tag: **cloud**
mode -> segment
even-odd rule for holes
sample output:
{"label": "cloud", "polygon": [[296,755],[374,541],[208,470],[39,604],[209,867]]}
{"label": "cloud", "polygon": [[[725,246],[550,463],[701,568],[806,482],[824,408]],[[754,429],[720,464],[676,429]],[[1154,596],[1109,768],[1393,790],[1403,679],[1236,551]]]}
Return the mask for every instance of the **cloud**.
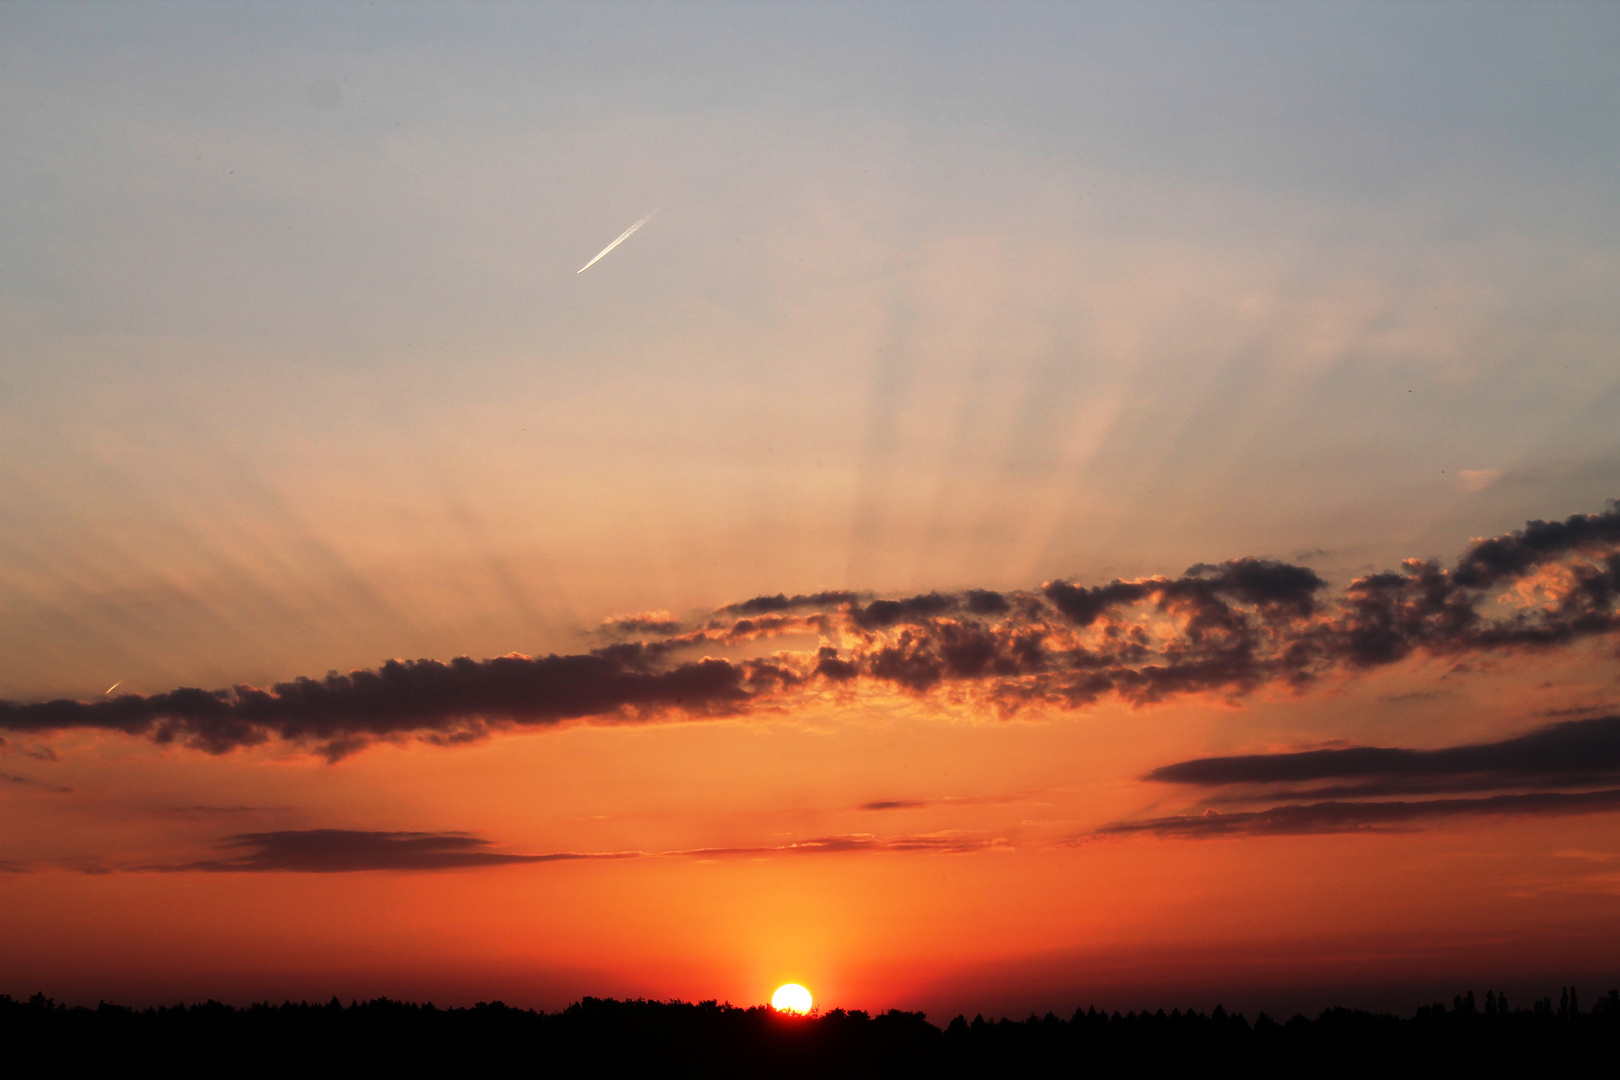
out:
{"label": "cloud", "polygon": [[194,805],[172,805],[158,808],[152,812],[162,815],[189,819],[230,818],[269,812],[271,808],[257,807],[245,805],[192,804]]}
{"label": "cloud", "polygon": [[0,753],[7,753],[13,750],[35,760],[53,762],[59,760],[54,750],[47,746],[22,746],[10,743],[0,736]]}
{"label": "cloud", "polygon": [[534,855],[512,854],[488,850],[491,842],[465,833],[383,832],[336,829],[315,829],[250,833],[229,837],[220,849],[235,854],[168,867],[147,868],[173,871],[342,873],[365,871],[440,871],[504,865],[631,857],[626,854],[557,853]]}
{"label": "cloud", "polygon": [[609,637],[652,635],[665,637],[681,633],[684,627],[665,610],[636,613],[632,615],[612,617],[603,621],[599,632]]}
{"label": "cloud", "polygon": [[[1557,649],[1620,630],[1620,505],[1603,513],[1529,523],[1521,531],[1472,543],[1450,570],[1429,560],[1408,560],[1399,570],[1357,578],[1338,595],[1310,568],[1256,556],[1190,567],[1185,573],[1084,586],[1059,579],[1022,593],[979,590],[872,599],[850,591],[764,595],[719,609],[704,627],[683,631],[660,611],[609,622],[610,627],[652,639],[614,644],[584,654],[390,661],[376,669],[211,691],[193,688],[91,701],[0,702],[0,730],[41,734],[72,728],[114,731],[221,753],[275,739],[312,748],[334,760],[379,739],[415,738],[451,745],[504,729],[546,727],[572,720],[607,722],[741,715],[831,693],[928,694],[947,687],[953,699],[1005,714],[1033,704],[1075,710],[1111,696],[1139,706],[1194,693],[1234,699],[1267,686],[1302,692],[1328,673],[1365,671],[1421,653],[1455,658]],[[767,658],[736,661],[700,655],[706,646],[817,636],[814,649],[779,650]]]}
{"label": "cloud", "polygon": [[316,745],[331,758],[338,758],[376,738],[410,734],[450,743],[481,736],[491,723],[541,727],[584,716],[641,715],[669,710],[708,715],[736,710],[749,698],[751,678],[777,679],[772,665],[707,658],[660,671],[651,667],[640,645],[619,645],[584,655],[531,657],[514,655],[483,661],[391,661],[376,669],[282,683],[266,689],[243,685],[214,693],[188,687],[153,696],[125,695],[97,702],[57,701],[30,705],[0,702],[0,727],[32,732],[72,728],[102,729],[149,736],[160,743],[181,742],[216,754],[275,738]]}
{"label": "cloud", "polygon": [[1603,701],[1586,704],[1552,708],[1541,710],[1538,715],[1551,718],[1582,715],[1605,710],[1616,708],[1617,703],[1613,701]]}
{"label": "cloud", "polygon": [[746,616],[773,613],[810,607],[821,609],[836,607],[843,604],[858,602],[862,594],[846,591],[824,591],[812,594],[801,594],[790,597],[781,593],[771,596],[762,595],[749,600],[729,605],[719,610],[721,614]]}
{"label": "cloud", "polygon": [[938,806],[956,806],[987,805],[1000,806],[1029,801],[1034,795],[1033,790],[1002,794],[975,796],[943,796],[927,798],[874,800],[859,805],[854,809],[869,812],[922,809]]}
{"label": "cloud", "polygon": [[[138,867],[143,871],[226,873],[290,872],[299,873],[343,873],[367,871],[421,872],[472,869],[494,866],[654,857],[644,852],[570,852],[539,854],[515,854],[491,850],[491,841],[463,832],[415,832],[314,829],[247,833],[228,837],[219,847],[222,856],[173,865]],[[835,835],[773,845],[701,848],[660,852],[656,857],[701,860],[821,855],[849,853],[966,853],[1008,845],[1006,840],[951,831],[884,839],[870,834]],[[30,867],[18,863],[10,869],[25,873]]]}
{"label": "cloud", "polygon": [[1113,823],[1095,831],[1094,837],[1148,835],[1172,839],[1194,839],[1359,832],[1394,831],[1439,818],[1466,816],[1559,816],[1620,811],[1620,788],[1580,793],[1539,792],[1520,794],[1503,794],[1480,798],[1457,798],[1414,801],[1358,802],[1330,801],[1279,806],[1259,811],[1221,813],[1208,809],[1201,815],[1182,815]]}
{"label": "cloud", "polygon": [[[1344,832],[1413,827],[1430,819],[1470,815],[1563,815],[1620,811],[1620,773],[1620,715],[1555,723],[1509,739],[1426,750],[1384,747],[1351,747],[1193,759],[1154,769],[1145,780],[1206,788],[1204,804],[1273,802],[1267,809],[1221,813],[1210,807],[1200,816],[1188,814],[1108,825],[1098,835],[1148,834],[1178,838]],[[1472,798],[1444,797],[1410,801],[1375,801],[1388,795],[1455,795],[1474,792],[1497,792]],[[1596,791],[1556,791],[1548,788],[1604,788]]]}
{"label": "cloud", "polygon": [[1457,784],[1465,791],[1536,784],[1558,786],[1589,785],[1620,781],[1620,715],[1552,724],[1512,739],[1429,750],[1374,747],[1359,747],[1193,759],[1161,767],[1147,774],[1146,780],[1199,786],[1255,785],[1353,779],[1380,783],[1379,792],[1413,789],[1430,791]]}
{"label": "cloud", "polygon": [[1520,575],[1537,566],[1574,551],[1604,555],[1612,570],[1615,557],[1614,548],[1620,544],[1620,508],[1611,503],[1610,511],[1602,514],[1572,516],[1561,522],[1532,521],[1522,530],[1497,538],[1475,541],[1460,560],[1454,575],[1455,584],[1462,588],[1487,587]]}
{"label": "cloud", "polygon": [[664,853],[669,856],[709,859],[743,857],[752,858],[869,852],[962,854],[1011,845],[1005,838],[990,838],[952,831],[884,839],[870,834],[848,834],[817,838],[769,846],[700,848]]}
{"label": "cloud", "polygon": [[52,793],[70,793],[73,789],[69,787],[38,780],[30,777],[12,774],[0,773],[0,783],[20,785],[34,788]]}

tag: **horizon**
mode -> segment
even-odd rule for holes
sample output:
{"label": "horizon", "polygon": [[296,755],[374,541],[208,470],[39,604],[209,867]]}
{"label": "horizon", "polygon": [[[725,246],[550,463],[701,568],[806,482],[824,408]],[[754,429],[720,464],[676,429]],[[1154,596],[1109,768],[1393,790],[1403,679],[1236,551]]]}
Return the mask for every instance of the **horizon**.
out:
{"label": "horizon", "polygon": [[798,982],[819,1007],[992,1016],[1172,1008],[1290,1015],[1341,1006],[1402,1014],[1472,989],[1528,1003],[1572,984],[1594,999],[1620,984],[1620,334],[1619,11],[1589,4],[817,4],[32,4],[0,8],[0,85],[5,91],[0,327],[0,866],[0,994],[75,1002],[407,1000],[555,1009],[584,997],[751,1001]]}
{"label": "horizon", "polygon": [[[1251,1022],[1244,1009],[1228,1009],[1220,1002],[1203,1009],[1163,1005],[1126,1009],[1081,1005],[1066,1011],[1030,1009],[1026,1016],[976,1013],[971,1021],[961,1011],[946,1019],[932,1019],[924,1010],[860,1009],[817,1003],[807,1008],[779,1006],[774,1000],[747,1004],[715,999],[600,998],[587,993],[554,1010],[511,1004],[499,999],[443,1004],[387,998],[351,998],[346,1006],[335,993],[327,1001],[283,998],[279,1003],[268,997],[242,1002],[209,998],[203,1001],[172,1001],[135,1005],[99,1000],[93,1012],[119,1011],[150,1014],[171,1011],[192,1011],[219,1006],[246,1012],[268,1009],[357,1009],[396,1007],[427,1012],[474,1012],[493,1009],[556,1017],[595,1007],[644,1006],[765,1014],[790,1023],[847,1018],[862,1020],[898,1015],[943,1031],[969,1025],[1030,1024],[1055,1020],[1066,1022],[1178,1018],[1227,1019],[1259,1029],[1265,1025],[1318,1020],[1340,1013],[1423,1021],[1443,1017],[1527,1017],[1568,1019],[1613,1016],[1620,989],[1590,994],[1583,1008],[1577,986],[1559,986],[1559,998],[1549,994],[1519,998],[1494,989],[1477,995],[1473,989],[1451,995],[1450,1007],[1442,1000],[1427,1001],[1410,1010],[1410,1017],[1395,1009],[1333,1004],[1277,1015],[1261,1007]],[[85,1002],[60,1002],[39,991],[24,1000],[0,993],[0,1007],[89,1012]]]}

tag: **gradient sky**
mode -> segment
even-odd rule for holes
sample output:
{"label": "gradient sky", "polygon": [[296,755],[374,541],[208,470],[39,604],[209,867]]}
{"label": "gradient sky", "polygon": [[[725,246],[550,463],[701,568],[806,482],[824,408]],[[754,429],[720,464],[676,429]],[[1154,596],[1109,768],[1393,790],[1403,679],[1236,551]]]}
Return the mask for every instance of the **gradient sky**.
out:
{"label": "gradient sky", "polygon": [[[1620,618],[1620,67],[1620,10],[1605,4],[526,5],[7,4],[0,16],[0,771],[0,991],[81,1000],[367,996],[559,1006],[583,994],[762,1000],[791,979],[831,1006],[959,1011],[1188,1004],[1413,1004],[1489,983],[1527,999],[1575,979],[1620,979]],[[1447,754],[1288,757],[1368,745]],[[585,274],[578,267],[652,210],[650,222]]]}

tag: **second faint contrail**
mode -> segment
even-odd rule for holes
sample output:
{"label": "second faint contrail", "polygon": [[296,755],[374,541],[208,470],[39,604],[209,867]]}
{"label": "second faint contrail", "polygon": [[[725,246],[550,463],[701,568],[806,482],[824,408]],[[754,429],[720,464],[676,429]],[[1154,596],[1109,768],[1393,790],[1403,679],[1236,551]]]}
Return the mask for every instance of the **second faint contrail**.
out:
{"label": "second faint contrail", "polygon": [[582,273],[593,265],[614,249],[651,219],[659,211],[655,210],[633,224],[575,273]]}

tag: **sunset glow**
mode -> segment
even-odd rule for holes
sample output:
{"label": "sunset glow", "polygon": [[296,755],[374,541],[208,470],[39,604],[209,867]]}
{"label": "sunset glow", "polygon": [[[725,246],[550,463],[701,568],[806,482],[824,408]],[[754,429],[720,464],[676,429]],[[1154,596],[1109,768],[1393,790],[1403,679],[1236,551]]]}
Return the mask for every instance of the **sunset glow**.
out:
{"label": "sunset glow", "polygon": [[[1577,983],[1590,996],[1620,985],[1620,4],[0,4],[0,993],[68,1003],[430,1001],[561,1010],[585,998],[731,1003],[773,1031],[803,1033],[759,1004],[776,984],[814,986],[818,1017],[1009,1015],[1220,1006],[1283,1018],[1332,1005],[1402,1012],[1488,987],[1525,1006]],[[771,1004],[806,1012],[809,992],[782,985]]]}

